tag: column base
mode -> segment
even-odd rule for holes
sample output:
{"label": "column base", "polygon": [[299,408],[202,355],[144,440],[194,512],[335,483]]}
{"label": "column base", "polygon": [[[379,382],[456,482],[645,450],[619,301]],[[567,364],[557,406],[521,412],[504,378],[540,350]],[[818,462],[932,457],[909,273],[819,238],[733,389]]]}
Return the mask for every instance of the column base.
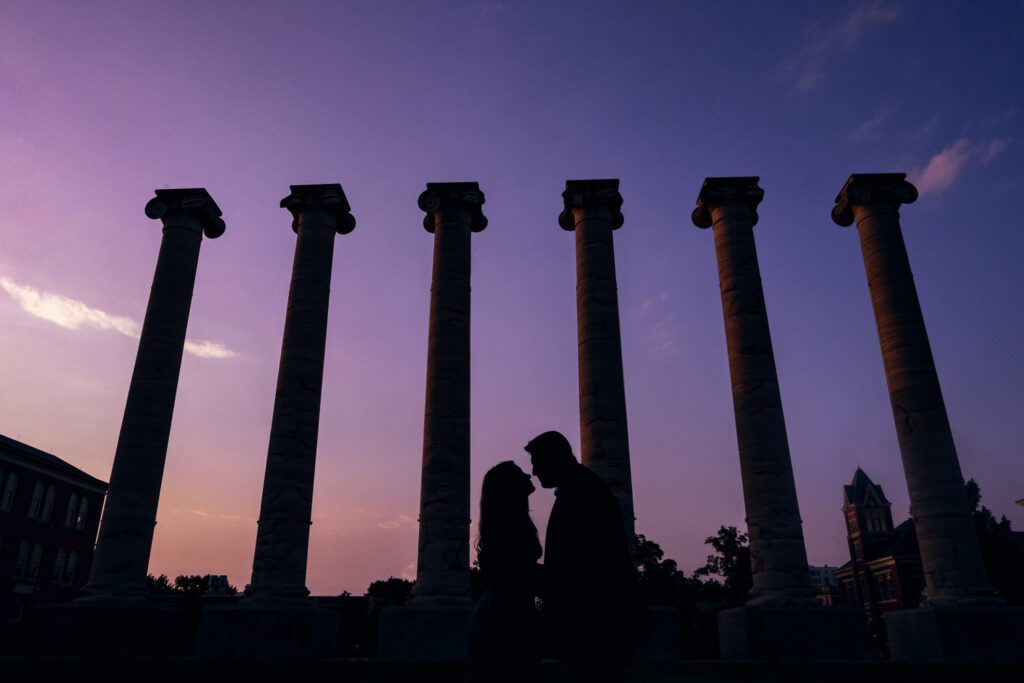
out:
{"label": "column base", "polygon": [[468,628],[472,605],[466,604],[393,606],[382,609],[379,618],[378,659],[400,661],[441,662],[464,661],[468,653]]}
{"label": "column base", "polygon": [[94,599],[84,602],[47,604],[30,606],[22,632],[21,651],[24,655],[88,658],[119,658],[189,656],[193,653],[195,639],[194,622],[190,625],[186,613],[178,607],[154,603],[146,599],[107,602]]}
{"label": "column base", "polygon": [[229,605],[206,607],[201,611],[195,656],[208,659],[254,658],[259,659],[310,659],[328,657],[335,653],[339,630],[339,617],[337,612],[319,607],[307,599],[295,598],[276,600],[252,599]]}
{"label": "column base", "polygon": [[756,605],[725,610],[719,613],[718,620],[721,659],[729,661],[866,661],[871,659],[866,625],[863,612],[851,608],[814,606],[764,606]]}
{"label": "column base", "polygon": [[940,607],[926,606],[919,608],[890,612],[884,615],[893,660],[918,662],[925,661],[1024,661],[1024,608],[999,606],[966,606]]}
{"label": "column base", "polygon": [[650,620],[650,630],[641,641],[627,652],[627,661],[639,663],[668,662],[678,661],[680,657],[680,621],[678,609],[674,607],[660,606],[653,606],[648,608]]}

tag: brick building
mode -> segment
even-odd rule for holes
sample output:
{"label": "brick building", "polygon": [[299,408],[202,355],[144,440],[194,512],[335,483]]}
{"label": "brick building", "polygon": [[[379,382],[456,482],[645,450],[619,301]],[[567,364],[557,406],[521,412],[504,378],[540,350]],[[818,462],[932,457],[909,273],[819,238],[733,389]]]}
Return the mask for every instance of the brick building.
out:
{"label": "brick building", "polygon": [[885,638],[882,615],[889,611],[917,607],[922,599],[924,580],[914,523],[909,519],[894,527],[891,511],[891,504],[886,498],[882,489],[858,468],[850,485],[844,486],[843,510],[846,521],[850,560],[835,571],[840,603],[864,609],[873,635],[882,642]]}
{"label": "brick building", "polygon": [[70,600],[76,596],[88,578],[100,516],[107,485],[55,456],[0,434],[0,632],[4,634],[20,622],[28,605],[37,602]]}

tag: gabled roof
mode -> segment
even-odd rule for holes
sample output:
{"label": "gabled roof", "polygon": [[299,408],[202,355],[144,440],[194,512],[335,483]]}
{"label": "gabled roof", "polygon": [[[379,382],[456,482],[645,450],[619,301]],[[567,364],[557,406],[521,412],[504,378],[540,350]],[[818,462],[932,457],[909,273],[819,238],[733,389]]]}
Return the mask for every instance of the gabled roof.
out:
{"label": "gabled roof", "polygon": [[107,483],[92,476],[54,455],[38,449],[0,434],[0,460],[19,461],[25,465],[34,469],[73,481],[87,487],[103,492],[107,491]]}
{"label": "gabled roof", "polygon": [[844,486],[844,504],[863,505],[869,502],[869,497],[876,498],[871,503],[876,505],[887,506],[891,503],[887,500],[881,487],[872,482],[859,466],[856,471],[851,484]]}
{"label": "gabled roof", "polygon": [[919,557],[919,551],[916,533],[916,528],[912,519],[907,519],[893,529],[891,540],[875,555],[879,558],[889,556],[895,557],[906,556]]}

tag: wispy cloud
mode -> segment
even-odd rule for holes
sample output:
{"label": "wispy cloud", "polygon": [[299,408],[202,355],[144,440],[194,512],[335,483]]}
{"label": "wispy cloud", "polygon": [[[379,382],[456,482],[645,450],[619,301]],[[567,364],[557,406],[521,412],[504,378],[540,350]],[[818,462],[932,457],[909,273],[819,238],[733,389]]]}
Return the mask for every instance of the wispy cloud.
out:
{"label": "wispy cloud", "polygon": [[212,513],[202,509],[193,508],[188,510],[176,509],[172,510],[172,514],[177,515],[181,515],[186,514],[211,519],[218,519],[228,521],[253,521],[252,518],[239,515],[231,515],[220,513]]}
{"label": "wispy cloud", "polygon": [[678,328],[674,315],[669,315],[656,321],[650,330],[649,343],[654,350],[659,354],[664,355],[672,355],[680,350]]}
{"label": "wispy cloud", "polygon": [[666,291],[662,291],[658,295],[645,299],[634,311],[634,317],[644,325],[646,330],[645,342],[651,350],[660,355],[672,355],[680,350],[679,341],[679,327],[676,322],[675,314],[670,311],[670,294]]}
{"label": "wispy cloud", "polygon": [[200,358],[213,358],[220,359],[233,357],[236,353],[221,344],[205,340],[186,340],[184,347],[184,351]]}
{"label": "wispy cloud", "polygon": [[870,29],[896,21],[900,15],[900,7],[892,3],[876,0],[857,4],[848,15],[836,24],[829,26],[814,24],[808,27],[808,38],[786,67],[787,74],[798,90],[807,91],[817,86],[826,78],[828,71],[828,63],[833,57],[848,52],[856,47]]}
{"label": "wispy cloud", "polygon": [[[141,333],[141,325],[131,318],[113,315],[89,306],[83,302],[50,292],[42,292],[30,286],[19,284],[7,276],[0,275],[0,287],[5,291],[29,314],[71,330],[88,329],[111,330],[132,338],[139,338]],[[203,358],[229,358],[235,355],[233,351],[221,344],[205,340],[190,340],[185,341],[185,352]]]}
{"label": "wispy cloud", "polygon": [[395,518],[376,523],[376,527],[386,530],[394,530],[414,525],[416,524],[416,520],[404,514]]}
{"label": "wispy cloud", "polygon": [[855,127],[848,136],[848,140],[852,143],[860,143],[878,140],[881,136],[884,125],[892,114],[893,110],[890,106],[881,110],[871,118],[864,121]]}
{"label": "wispy cloud", "polygon": [[996,139],[985,141],[972,141],[961,137],[936,154],[922,167],[913,170],[909,173],[910,179],[922,195],[940,192],[952,186],[968,167],[988,164],[1008,148],[1011,141],[1004,139]]}

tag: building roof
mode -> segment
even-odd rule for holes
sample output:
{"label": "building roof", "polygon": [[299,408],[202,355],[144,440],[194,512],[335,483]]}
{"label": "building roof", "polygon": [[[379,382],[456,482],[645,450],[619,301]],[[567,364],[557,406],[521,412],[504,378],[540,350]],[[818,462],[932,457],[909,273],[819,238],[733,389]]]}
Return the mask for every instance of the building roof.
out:
{"label": "building roof", "polygon": [[[916,533],[916,528],[912,519],[907,519],[896,527],[889,533],[890,537],[884,546],[870,556],[865,558],[866,562],[870,564],[889,558],[893,559],[910,557],[919,559],[919,551]],[[834,573],[839,574],[852,570],[853,564],[852,558],[836,569]]]}
{"label": "building roof", "polygon": [[877,554],[875,559],[890,556],[895,557],[911,555],[915,557],[919,557],[919,551],[916,533],[916,528],[912,519],[907,519],[893,529],[892,536],[888,542]]}
{"label": "building roof", "polygon": [[866,503],[869,492],[873,491],[874,495],[878,498],[878,504],[887,506],[891,504],[885,497],[882,488],[870,480],[870,479],[859,466],[856,471],[851,484],[844,486],[844,502],[847,504],[857,504],[862,505]]}
{"label": "building roof", "polygon": [[1009,531],[1009,539],[1017,548],[1019,552],[1024,553],[1024,532],[1020,531]]}
{"label": "building roof", "polygon": [[0,434],[0,459],[19,463],[34,469],[67,479],[101,493],[107,491],[107,483],[90,475],[56,456]]}

